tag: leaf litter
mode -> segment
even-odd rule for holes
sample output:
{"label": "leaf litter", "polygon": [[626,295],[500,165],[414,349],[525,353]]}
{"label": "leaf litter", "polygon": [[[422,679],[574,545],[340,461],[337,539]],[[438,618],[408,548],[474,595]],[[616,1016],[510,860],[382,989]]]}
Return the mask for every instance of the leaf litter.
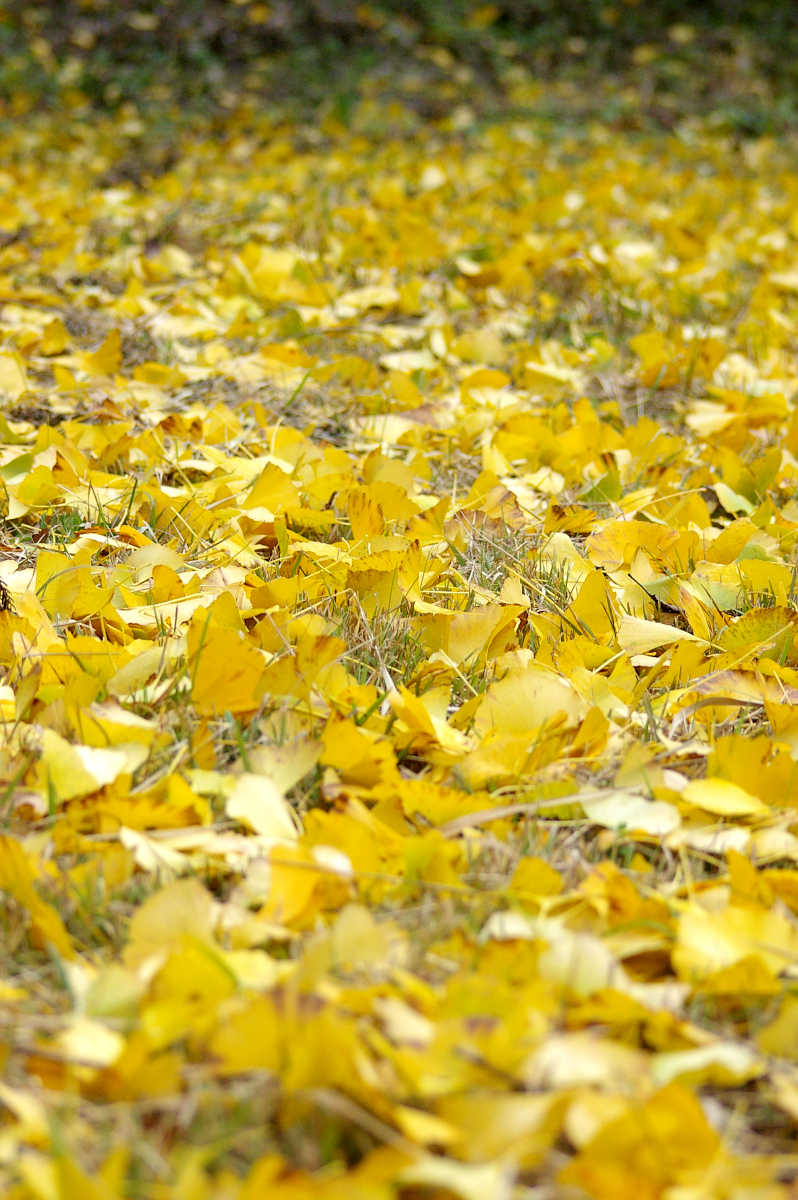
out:
{"label": "leaf litter", "polygon": [[[599,122],[557,133],[519,116],[483,126],[466,106],[430,122],[365,94],[348,118],[298,130],[245,106],[213,137],[197,138],[144,187],[106,183],[115,158],[112,122],[26,120],[10,131],[0,186],[0,473],[2,498],[0,949],[0,1180],[16,1200],[89,1197],[524,1197],[786,1197],[792,1194],[798,1097],[798,776],[796,251],[798,198],[793,148],[764,137],[741,146],[692,117],[672,131],[630,134]],[[518,111],[539,94],[518,78]]]}

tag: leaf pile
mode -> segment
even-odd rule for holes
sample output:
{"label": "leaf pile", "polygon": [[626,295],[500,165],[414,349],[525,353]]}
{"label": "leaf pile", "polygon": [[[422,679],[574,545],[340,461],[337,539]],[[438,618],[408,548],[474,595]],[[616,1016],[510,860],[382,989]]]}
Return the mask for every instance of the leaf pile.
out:
{"label": "leaf pile", "polygon": [[[761,139],[738,148],[693,120],[669,134],[629,135],[600,123],[559,135],[524,117],[480,124],[466,105],[423,125],[412,109],[364,95],[346,126],[290,127],[244,107],[211,137],[187,139],[173,165],[140,188],[111,178],[121,151],[114,121],[28,119],[9,135],[0,180],[0,459],[4,602],[0,611],[1,821],[0,1180],[13,1199],[400,1197],[787,1197],[796,1166],[798,914],[798,499],[798,179],[793,148]],[[533,106],[540,92],[519,78],[514,103]]]}

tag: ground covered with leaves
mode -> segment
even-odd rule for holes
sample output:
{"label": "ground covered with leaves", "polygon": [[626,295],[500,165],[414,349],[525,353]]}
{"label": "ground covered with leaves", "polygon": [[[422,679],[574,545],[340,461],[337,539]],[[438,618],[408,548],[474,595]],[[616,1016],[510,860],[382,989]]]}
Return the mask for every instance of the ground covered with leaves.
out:
{"label": "ground covered with leaves", "polygon": [[433,46],[426,59],[442,71],[440,113],[416,102],[430,79],[408,73],[401,98],[365,84],[358,101],[317,121],[281,121],[250,103],[183,137],[151,171],[142,156],[149,133],[134,110],[89,117],[77,95],[55,117],[31,113],[6,128],[0,186],[0,577],[0,821],[0,1183],[12,1200],[301,1200],[543,1200],[554,1197],[776,1200],[794,1195],[798,1109],[798,157],[787,139],[747,139],[671,107],[667,129],[636,120],[638,94],[621,90],[590,120],[579,92],[512,74],[501,119],[468,105],[469,73]]}

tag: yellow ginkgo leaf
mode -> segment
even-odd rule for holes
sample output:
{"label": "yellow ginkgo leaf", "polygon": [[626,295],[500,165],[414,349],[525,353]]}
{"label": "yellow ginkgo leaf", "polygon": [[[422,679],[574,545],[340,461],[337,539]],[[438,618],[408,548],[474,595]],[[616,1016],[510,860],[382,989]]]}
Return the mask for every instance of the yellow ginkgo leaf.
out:
{"label": "yellow ginkgo leaf", "polygon": [[242,822],[262,836],[289,843],[296,841],[298,830],[297,818],[285,799],[281,790],[270,777],[249,773],[239,775],[227,796],[226,809],[229,818]]}
{"label": "yellow ginkgo leaf", "polygon": [[12,401],[16,401],[28,388],[28,382],[24,362],[19,354],[11,353],[0,353],[0,395]]}
{"label": "yellow ginkgo leaf", "polygon": [[0,836],[0,890],[13,897],[27,913],[36,942],[43,946],[50,945],[65,958],[73,958],[74,952],[72,941],[56,909],[39,896],[35,883],[36,878],[31,862],[19,841],[11,836]]}
{"label": "yellow ginkgo leaf", "polygon": [[679,917],[676,945],[672,955],[675,968],[680,977],[688,981],[699,980],[751,956],[761,959],[772,972],[779,973],[788,970],[798,961],[798,931],[782,913],[752,906],[730,905],[716,912],[709,911],[692,902]]}
{"label": "yellow ginkgo leaf", "polygon": [[768,806],[756,797],[737,785],[727,780],[713,777],[707,779],[690,781],[679,794],[683,802],[711,813],[731,818],[760,815],[769,812]]}
{"label": "yellow ginkgo leaf", "polygon": [[42,735],[42,751],[37,770],[46,788],[50,789],[56,802],[61,802],[93,792],[113,782],[123,773],[132,773],[146,760],[148,753],[146,745],[129,743],[111,748],[71,744],[52,730],[46,728]]}
{"label": "yellow ginkgo leaf", "polygon": [[121,335],[119,330],[115,328],[108,333],[105,339],[97,349],[92,352],[81,353],[77,357],[78,364],[85,373],[92,377],[100,377],[112,375],[120,368],[122,359],[121,342]]}

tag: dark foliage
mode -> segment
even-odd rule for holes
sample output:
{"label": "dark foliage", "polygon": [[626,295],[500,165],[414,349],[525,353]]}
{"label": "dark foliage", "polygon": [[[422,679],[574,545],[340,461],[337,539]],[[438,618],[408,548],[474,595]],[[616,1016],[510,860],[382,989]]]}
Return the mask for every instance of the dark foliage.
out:
{"label": "dark foliage", "polygon": [[[256,76],[277,89],[313,101],[323,93],[330,79],[345,77],[350,83],[376,64],[400,69],[408,54],[423,45],[441,47],[495,84],[509,55],[536,69],[556,69],[572,55],[574,44],[582,41],[592,69],[622,70],[638,44],[663,46],[671,56],[680,49],[697,70],[707,55],[733,55],[740,45],[780,102],[798,97],[798,16],[794,7],[760,0],[643,0],[508,0],[492,5],[489,19],[480,22],[476,0],[380,0],[367,4],[351,0],[78,0],[7,0],[0,11],[0,97],[11,98],[22,93],[54,104],[65,86],[79,88],[92,104],[107,107],[162,98],[214,105],[224,90]],[[691,27],[690,47],[668,39],[673,27]],[[264,65],[285,64],[289,71],[270,75]],[[698,91],[707,84],[698,77],[693,84]]]}

